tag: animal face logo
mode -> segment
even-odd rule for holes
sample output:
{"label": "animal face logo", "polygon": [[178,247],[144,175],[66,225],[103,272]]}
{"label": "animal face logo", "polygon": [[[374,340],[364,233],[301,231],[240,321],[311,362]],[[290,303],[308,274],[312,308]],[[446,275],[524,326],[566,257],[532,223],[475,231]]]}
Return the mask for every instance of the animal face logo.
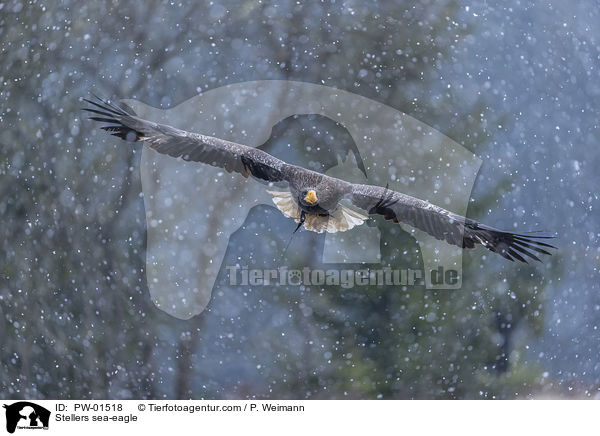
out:
{"label": "animal face logo", "polygon": [[31,402],[22,401],[8,405],[4,405],[6,417],[6,428],[9,433],[14,433],[17,428],[22,429],[48,429],[51,412],[43,407]]}
{"label": "animal face logo", "polygon": [[[431,202],[464,216],[481,160],[456,142],[423,123],[386,105],[342,90],[309,83],[286,81],[256,81],[230,85],[203,93],[169,110],[159,110],[133,100],[123,101],[143,118],[255,147],[265,143],[278,123],[294,115],[313,114],[329,118],[344,127],[352,137],[357,149],[356,155],[345,160],[345,168],[339,165],[327,171],[327,175],[340,176],[350,182],[384,186]],[[230,174],[219,168],[173,159],[143,147],[141,163],[141,174],[147,220],[147,249],[146,270],[148,286],[153,300],[159,308],[180,319],[188,319],[202,312],[208,304],[228,246],[230,236],[242,226],[252,208],[258,205],[273,206],[273,201],[265,186],[258,183],[248,183],[236,174]],[[429,289],[459,289],[462,285],[462,250],[405,225],[401,226],[417,240],[422,255],[425,286]],[[381,265],[381,234],[376,226],[359,225],[345,233],[326,233],[322,257],[322,263]],[[429,272],[438,271],[439,267],[444,271],[452,270],[458,272],[452,282],[438,283]]]}

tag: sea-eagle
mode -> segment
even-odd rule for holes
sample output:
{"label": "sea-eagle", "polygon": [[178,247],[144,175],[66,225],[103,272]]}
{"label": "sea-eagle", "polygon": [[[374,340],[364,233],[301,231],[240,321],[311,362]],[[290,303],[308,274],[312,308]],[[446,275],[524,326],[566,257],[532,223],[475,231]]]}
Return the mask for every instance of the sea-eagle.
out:
{"label": "sea-eagle", "polygon": [[548,249],[556,247],[542,241],[551,237],[502,231],[456,214],[423,200],[384,187],[352,183],[287,163],[259,149],[213,137],[186,131],[140,118],[130,108],[97,98],[97,101],[83,99],[92,106],[83,109],[92,113],[90,119],[105,123],[101,128],[122,139],[132,142],[142,141],[157,152],[188,161],[199,162],[222,168],[229,172],[236,172],[245,177],[251,176],[270,182],[287,182],[288,191],[269,191],[277,208],[286,216],[293,219],[308,230],[320,233],[345,231],[362,224],[369,216],[341,204],[345,200],[370,215],[379,215],[396,223],[405,223],[423,231],[438,239],[462,248],[474,248],[478,243],[509,260],[526,262],[525,257],[540,261],[536,253],[551,255]]}

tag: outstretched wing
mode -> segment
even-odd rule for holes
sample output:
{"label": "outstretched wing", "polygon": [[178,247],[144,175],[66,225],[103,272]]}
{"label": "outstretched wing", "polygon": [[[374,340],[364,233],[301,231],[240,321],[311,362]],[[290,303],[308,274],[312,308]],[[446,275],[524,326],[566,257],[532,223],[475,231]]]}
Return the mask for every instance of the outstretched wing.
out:
{"label": "outstretched wing", "polygon": [[533,236],[503,231],[481,224],[476,221],[460,216],[442,208],[414,197],[377,186],[354,184],[349,197],[352,203],[370,214],[382,215],[385,219],[408,224],[450,244],[464,248],[472,248],[479,244],[511,261],[517,260],[527,263],[524,256],[540,261],[535,253],[550,254],[545,248],[556,248],[539,240],[552,238],[547,236]]}
{"label": "outstretched wing", "polygon": [[166,125],[148,121],[138,117],[131,109],[117,106],[111,103],[98,98],[98,101],[83,99],[92,106],[82,109],[93,114],[89,119],[105,123],[101,128],[122,139],[133,142],[138,141],[143,141],[151,148],[162,154],[181,158],[186,161],[200,162],[224,169],[229,172],[237,172],[248,178],[250,174],[256,177],[271,182],[278,182],[285,179],[285,169],[289,166],[284,162],[259,149],[204,135],[189,132]]}

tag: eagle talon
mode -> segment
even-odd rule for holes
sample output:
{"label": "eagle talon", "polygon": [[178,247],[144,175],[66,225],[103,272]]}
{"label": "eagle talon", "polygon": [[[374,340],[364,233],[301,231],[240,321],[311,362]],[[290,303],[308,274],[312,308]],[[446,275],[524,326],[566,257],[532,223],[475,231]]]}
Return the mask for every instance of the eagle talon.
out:
{"label": "eagle talon", "polygon": [[306,218],[306,213],[303,211],[301,211],[300,220],[296,228],[293,233],[296,233],[304,223]]}

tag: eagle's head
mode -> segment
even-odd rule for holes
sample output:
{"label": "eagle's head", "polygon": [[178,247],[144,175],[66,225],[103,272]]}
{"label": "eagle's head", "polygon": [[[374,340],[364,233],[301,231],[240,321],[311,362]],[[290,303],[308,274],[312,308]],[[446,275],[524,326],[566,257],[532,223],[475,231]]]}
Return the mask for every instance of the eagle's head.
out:
{"label": "eagle's head", "polygon": [[310,188],[305,190],[301,193],[301,199],[303,203],[309,206],[315,206],[318,202],[318,197],[315,189]]}

